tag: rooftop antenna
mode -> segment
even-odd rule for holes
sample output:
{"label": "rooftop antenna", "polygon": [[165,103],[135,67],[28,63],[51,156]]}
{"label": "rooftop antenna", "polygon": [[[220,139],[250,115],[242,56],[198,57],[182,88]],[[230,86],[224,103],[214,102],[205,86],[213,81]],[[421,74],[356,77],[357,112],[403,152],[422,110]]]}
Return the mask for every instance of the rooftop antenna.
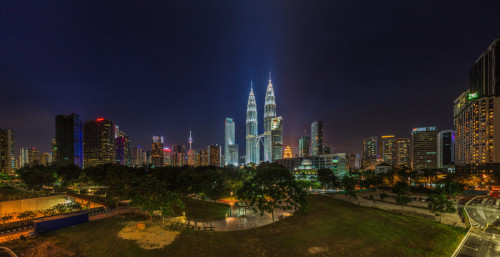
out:
{"label": "rooftop antenna", "polygon": [[269,81],[271,81],[271,72],[269,72]]}
{"label": "rooftop antenna", "polygon": [[191,151],[192,147],[192,142],[193,142],[192,138],[191,131],[190,132],[189,140],[188,141],[190,146],[189,150]]}

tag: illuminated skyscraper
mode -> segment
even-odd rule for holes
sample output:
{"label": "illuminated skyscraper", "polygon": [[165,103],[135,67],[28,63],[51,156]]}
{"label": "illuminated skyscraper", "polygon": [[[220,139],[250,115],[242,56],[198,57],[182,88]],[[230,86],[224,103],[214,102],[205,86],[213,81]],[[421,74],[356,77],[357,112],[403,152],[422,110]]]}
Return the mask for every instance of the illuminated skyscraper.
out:
{"label": "illuminated skyscraper", "polygon": [[406,166],[407,168],[411,168],[410,155],[410,138],[399,138],[397,139],[396,140],[396,149],[395,166],[399,168],[403,166]]}
{"label": "illuminated skyscraper", "polygon": [[171,166],[173,165],[172,158],[172,150],[168,147],[164,147],[163,150],[163,166]]}
{"label": "illuminated skyscraper", "polygon": [[113,121],[99,117],[97,120],[87,121],[83,126],[83,140],[84,162],[84,168],[105,164],[112,164],[116,162],[116,153],[115,130],[115,125]]}
{"label": "illuminated skyscraper", "polygon": [[381,143],[380,152],[382,158],[384,162],[389,164],[391,165],[395,165],[396,149],[396,139],[394,135],[384,135],[386,136],[381,136]]}
{"label": "illuminated skyscraper", "polygon": [[299,156],[302,157],[308,157],[309,155],[310,139],[309,137],[304,135],[304,136],[299,139]]}
{"label": "illuminated skyscraper", "polygon": [[310,153],[314,156],[322,155],[323,153],[324,148],[323,141],[323,121],[314,121],[311,125],[311,129],[312,149],[312,153]]}
{"label": "illuminated skyscraper", "polygon": [[246,119],[246,164],[252,163],[259,164],[260,162],[260,150],[258,130],[257,107],[255,98],[253,90],[252,86],[250,92],[247,106]]}
{"label": "illuminated skyscraper", "polygon": [[221,149],[220,145],[216,144],[214,145],[210,145],[208,148],[209,161],[209,165],[214,166],[220,167],[221,165]]}
{"label": "illuminated skyscraper", "polygon": [[30,148],[32,149],[28,149],[28,155],[29,165],[40,165],[40,155],[39,150],[35,148]]}
{"label": "illuminated skyscraper", "polygon": [[271,146],[272,144],[271,152],[272,156],[271,157],[271,161],[274,162],[274,160],[281,159],[283,158],[283,150],[282,137],[283,133],[282,128],[283,128],[282,123],[282,117],[276,117],[272,119],[271,128]]}
{"label": "illuminated skyscraper", "polygon": [[[269,162],[273,162],[272,153],[273,144],[272,139],[272,127],[273,118],[276,118],[276,110],[275,97],[270,75],[266,93],[264,111],[264,161]],[[281,151],[280,154],[281,156]]]}
{"label": "illuminated skyscraper", "polygon": [[225,150],[224,148],[225,165],[231,165],[238,166],[238,146],[235,142],[235,123],[232,118],[226,118],[225,123]]}
{"label": "illuminated skyscraper", "polygon": [[50,153],[44,153],[40,155],[40,164],[47,167],[51,165],[52,163],[52,154]]}
{"label": "illuminated skyscraper", "polygon": [[20,168],[24,167],[28,165],[29,165],[29,158],[28,149],[26,148],[20,148],[19,165]]}
{"label": "illuminated skyscraper", "polygon": [[0,129],[0,171],[9,174],[14,174],[16,166],[15,153],[15,135],[14,131],[7,129]]}
{"label": "illuminated skyscraper", "polygon": [[199,163],[200,165],[198,166],[208,166],[209,164],[209,150],[207,149],[201,149],[199,152]]}
{"label": "illuminated skyscraper", "polygon": [[412,152],[412,169],[414,170],[433,169],[437,168],[437,134],[436,127],[435,126],[431,127],[414,128],[412,131]]}
{"label": "illuminated skyscraper", "polygon": [[460,95],[454,102],[455,150],[455,164],[456,172],[487,173],[496,172],[500,172],[500,78],[500,39],[496,39],[479,57],[474,64],[470,71],[470,85],[469,89]]}
{"label": "illuminated skyscraper", "polygon": [[82,123],[78,114],[73,113],[68,115],[64,114],[57,115],[55,119],[56,127],[56,131],[55,146],[53,151],[57,168],[58,167],[62,167],[70,165],[75,165],[81,168],[83,167],[83,144]]}
{"label": "illuminated skyscraper", "polygon": [[362,165],[363,167],[367,167],[375,163],[377,159],[378,147],[377,141],[377,137],[375,136],[371,136],[373,137],[364,138],[363,141],[363,152]]}
{"label": "illuminated skyscraper", "polygon": [[290,146],[286,146],[284,151],[283,158],[286,159],[293,158],[293,154],[291,149]]}
{"label": "illuminated skyscraper", "polygon": [[151,161],[153,166],[156,167],[163,167],[163,148],[164,139],[162,136],[156,135],[152,137],[151,156]]}

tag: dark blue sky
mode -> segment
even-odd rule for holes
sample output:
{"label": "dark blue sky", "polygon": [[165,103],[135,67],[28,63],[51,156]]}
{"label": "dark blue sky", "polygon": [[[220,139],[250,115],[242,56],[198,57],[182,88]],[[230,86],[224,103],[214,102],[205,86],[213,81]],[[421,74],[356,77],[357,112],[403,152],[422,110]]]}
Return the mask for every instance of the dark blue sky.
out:
{"label": "dark blue sky", "polygon": [[103,116],[113,120],[128,134],[134,145],[150,146],[150,135],[162,134],[168,144],[187,144],[189,129],[193,131],[194,147],[198,149],[212,143],[223,144],[224,118],[235,118],[240,153],[244,148],[245,114],[250,84],[253,79],[259,108],[260,126],[262,131],[263,105],[268,72],[272,72],[277,104],[277,114],[284,117],[284,143],[296,150],[297,140],[314,120],[325,120],[325,142],[335,151],[361,151],[361,138],[372,135],[391,134],[407,138],[412,127],[437,125],[439,130],[452,128],[452,101],[467,88],[469,69],[480,54],[494,39],[500,37],[500,1],[310,1],[206,1],[16,1],[0,2],[0,128],[15,129],[17,147],[37,147],[47,152],[55,132],[54,117],[61,113],[78,112],[84,121]]}

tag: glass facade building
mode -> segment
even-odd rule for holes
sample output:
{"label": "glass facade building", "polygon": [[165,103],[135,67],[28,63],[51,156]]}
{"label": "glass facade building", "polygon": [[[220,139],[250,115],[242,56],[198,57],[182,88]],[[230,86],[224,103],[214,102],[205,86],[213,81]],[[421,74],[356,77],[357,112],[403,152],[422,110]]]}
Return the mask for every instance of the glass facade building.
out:
{"label": "glass facade building", "polygon": [[70,165],[75,165],[82,168],[84,160],[83,155],[83,142],[82,123],[78,114],[73,113],[68,115],[65,114],[57,115],[55,120],[56,126],[56,134],[54,152],[56,167],[62,167]]}

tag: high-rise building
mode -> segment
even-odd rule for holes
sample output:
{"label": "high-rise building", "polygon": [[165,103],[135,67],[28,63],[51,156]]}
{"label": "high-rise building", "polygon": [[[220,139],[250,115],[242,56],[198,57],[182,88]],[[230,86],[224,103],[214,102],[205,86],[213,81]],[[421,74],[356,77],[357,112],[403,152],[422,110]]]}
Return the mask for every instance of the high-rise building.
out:
{"label": "high-rise building", "polygon": [[290,146],[286,146],[284,152],[283,157],[284,159],[293,158],[293,155],[292,150]]}
{"label": "high-rise building", "polygon": [[29,165],[29,158],[28,149],[26,148],[20,148],[19,165],[20,168],[24,167],[28,165]]}
{"label": "high-rise building", "polygon": [[405,166],[405,167],[409,168],[411,167],[410,156],[410,138],[397,138],[396,141],[396,147],[395,166],[398,168]]}
{"label": "high-rise building", "polygon": [[121,165],[130,166],[131,166],[131,157],[130,140],[128,139],[128,135],[124,132],[120,130],[118,130],[118,134],[116,138],[115,137],[116,145],[116,163]]}
{"label": "high-rise building", "polygon": [[309,137],[304,135],[304,136],[299,139],[299,156],[302,157],[308,157],[309,155],[310,138]]}
{"label": "high-rise building", "polygon": [[381,152],[381,156],[384,162],[389,164],[391,165],[395,165],[396,149],[396,139],[394,135],[384,135],[386,136],[381,136],[381,146],[380,150]]}
{"label": "high-rise building", "polygon": [[235,142],[235,123],[232,118],[226,118],[225,123],[225,142],[224,155],[225,159],[224,164],[227,165],[231,165],[238,166],[238,146]]}
{"label": "high-rise building", "polygon": [[412,169],[415,170],[432,169],[437,168],[437,131],[435,126],[431,127],[427,127],[415,128],[412,131],[411,158],[412,162]]}
{"label": "high-rise building", "polygon": [[164,146],[163,148],[164,139],[162,136],[156,135],[152,137],[151,156],[151,161],[153,166],[156,167],[163,167],[163,162],[164,158],[163,156],[163,152]]}
{"label": "high-rise building", "polygon": [[375,163],[376,163],[378,150],[377,137],[375,136],[371,136],[373,137],[368,137],[363,139],[363,148],[362,165],[363,167],[367,167]]}
{"label": "high-rise building", "polygon": [[[272,127],[273,120],[276,116],[276,110],[275,97],[273,87],[271,80],[271,76],[270,75],[266,93],[264,109],[264,162],[272,162],[273,158],[272,157],[272,150],[273,146],[272,137]],[[281,151],[280,154],[281,156]]]}
{"label": "high-rise building", "polygon": [[207,149],[201,149],[199,152],[199,166],[208,166],[209,164],[209,150]]}
{"label": "high-rise building", "polygon": [[497,39],[492,42],[484,52],[477,59],[470,71],[470,92],[472,98],[478,98],[496,96],[500,96],[500,49],[500,39]]}
{"label": "high-rise building", "polygon": [[46,167],[50,166],[52,163],[52,154],[50,153],[43,153],[40,157],[40,164]]}
{"label": "high-rise building", "polygon": [[172,148],[172,165],[175,166],[183,166],[187,164],[186,156],[185,145],[173,145]]}
{"label": "high-rise building", "polygon": [[75,165],[82,168],[84,160],[83,146],[82,123],[79,114],[72,113],[68,115],[64,114],[57,115],[55,119],[56,129],[55,147],[53,147],[53,151],[57,168],[58,167],[62,167],[70,165]]}
{"label": "high-rise building", "polygon": [[9,174],[14,174],[16,166],[15,151],[15,135],[14,131],[7,129],[0,129],[0,171]]}
{"label": "high-rise building", "polygon": [[315,156],[324,154],[323,153],[324,148],[323,141],[323,121],[314,121],[311,125],[311,141],[312,139],[311,146],[311,151],[312,149],[311,155]]}
{"label": "high-rise building", "polygon": [[28,150],[28,155],[29,165],[31,166],[36,165],[40,165],[40,155],[39,150],[35,148],[32,148]]}
{"label": "high-rise building", "polygon": [[454,151],[455,143],[454,145],[455,138],[453,130],[445,130],[437,133],[437,168],[452,168],[454,165]]}
{"label": "high-rise building", "polygon": [[116,152],[115,129],[115,125],[113,121],[103,118],[98,118],[98,119],[85,122],[83,126],[83,140],[84,162],[84,168],[105,164],[112,164],[116,162]]}
{"label": "high-rise building", "polygon": [[135,147],[132,150],[131,159],[132,157],[131,166],[134,167],[141,167],[145,165],[146,163],[146,152],[139,146]]}
{"label": "high-rise building", "polygon": [[260,147],[259,142],[260,138],[258,134],[258,121],[256,101],[253,90],[253,86],[251,89],[247,105],[246,120],[246,164],[252,163],[259,164],[260,162]]}
{"label": "high-rise building", "polygon": [[164,167],[168,166],[172,166],[173,165],[172,158],[172,150],[168,147],[164,147],[163,150],[163,165]]}
{"label": "high-rise building", "polygon": [[500,127],[499,123],[500,119],[500,86],[500,39],[496,39],[479,57],[474,64],[470,71],[470,85],[469,89],[460,95],[454,102],[455,150],[455,167],[457,172],[472,172],[476,173],[483,172],[500,172]]}
{"label": "high-rise building", "polygon": [[220,145],[216,144],[214,145],[210,145],[208,148],[209,161],[209,165],[213,166],[217,166],[220,167],[221,165],[221,149]]}
{"label": "high-rise building", "polygon": [[274,162],[274,160],[281,159],[283,158],[283,142],[282,144],[283,138],[283,134],[282,117],[276,117],[272,119],[271,128],[271,146],[272,144],[271,153],[271,161]]}

